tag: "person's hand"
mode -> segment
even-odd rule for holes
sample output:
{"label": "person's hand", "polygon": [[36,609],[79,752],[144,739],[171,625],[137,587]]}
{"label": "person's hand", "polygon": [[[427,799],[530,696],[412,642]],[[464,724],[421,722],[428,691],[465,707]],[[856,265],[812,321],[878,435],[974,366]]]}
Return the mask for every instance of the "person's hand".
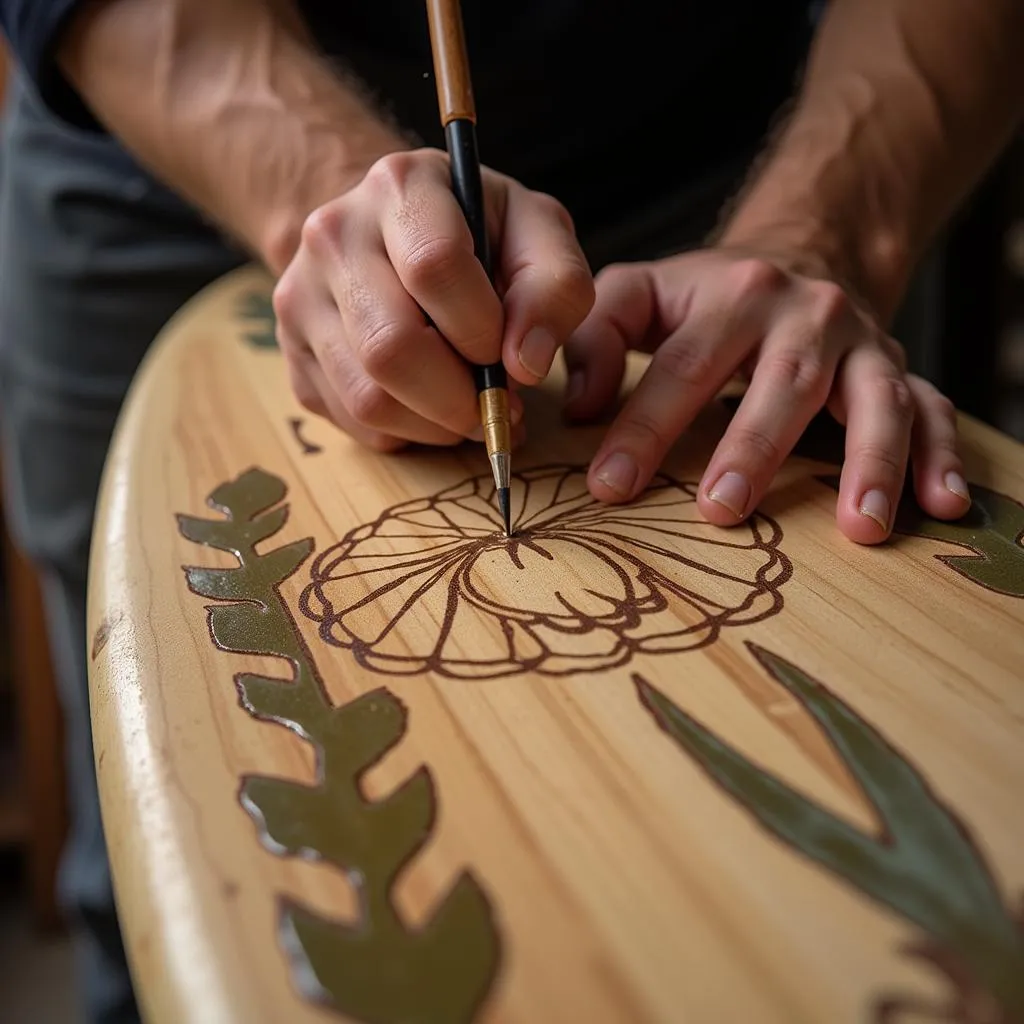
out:
{"label": "person's hand", "polygon": [[840,530],[854,541],[870,545],[888,538],[911,456],[916,496],[924,511],[942,520],[962,516],[970,503],[957,446],[955,411],[949,400],[923,379],[905,372],[904,352],[837,283],[787,271],[779,260],[710,249],[644,264],[610,266],[598,275],[595,308],[564,348],[568,375],[565,412],[573,419],[589,420],[607,409],[619,392],[627,349],[654,352],[651,364],[609,429],[591,464],[588,481],[593,496],[608,503],[630,500],[645,487],[671,447],[703,407],[738,372],[750,379],[745,395],[703,474],[697,502],[708,521],[725,526],[740,522],[752,512],[812,418],[824,407],[846,428],[846,448],[836,515]]}
{"label": "person's hand", "polygon": [[[278,281],[273,298],[280,340],[296,397],[308,409],[327,418],[362,443],[381,451],[393,451],[410,442],[447,446],[469,438],[481,439],[479,406],[468,361],[484,365],[502,358],[514,381],[532,385],[546,376],[557,350],[590,311],[595,285],[566,210],[556,201],[485,168],[483,175],[497,292],[474,253],[471,234],[451,187],[447,155],[435,149],[390,154],[377,161],[354,188],[315,211],[306,221],[297,253]],[[522,417],[522,402],[514,392],[510,398],[513,423]]]}

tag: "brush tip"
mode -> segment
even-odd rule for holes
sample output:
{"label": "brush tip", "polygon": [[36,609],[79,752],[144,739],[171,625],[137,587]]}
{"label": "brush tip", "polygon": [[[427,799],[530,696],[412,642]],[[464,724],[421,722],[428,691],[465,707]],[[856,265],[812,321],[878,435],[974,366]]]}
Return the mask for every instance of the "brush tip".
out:
{"label": "brush tip", "polygon": [[511,536],[511,515],[510,488],[506,487],[498,488],[498,500],[504,526],[506,536]]}

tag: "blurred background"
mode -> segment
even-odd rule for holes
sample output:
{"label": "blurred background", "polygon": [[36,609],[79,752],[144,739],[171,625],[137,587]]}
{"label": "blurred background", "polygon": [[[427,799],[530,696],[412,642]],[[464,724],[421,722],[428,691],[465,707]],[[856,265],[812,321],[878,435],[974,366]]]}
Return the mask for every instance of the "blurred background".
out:
{"label": "blurred background", "polygon": [[[54,684],[41,599],[35,571],[12,546],[3,513],[3,500],[0,492],[0,1024],[79,1024],[72,951],[57,904],[56,881],[60,854],[67,828],[62,721]],[[8,58],[0,36],[0,110],[5,92]]]}
{"label": "blurred background", "polygon": [[[12,548],[4,526],[0,501],[0,907],[0,1024],[67,1024],[75,1020],[71,954],[54,895],[59,854],[67,826],[61,719],[54,690],[38,588],[33,571]],[[961,209],[928,258],[913,289],[913,301],[926,303],[929,311],[924,334],[907,343],[913,367],[940,387],[964,411],[1024,442],[1024,134],[1015,141]],[[5,56],[0,45],[0,90]],[[898,322],[893,333],[902,340]]]}

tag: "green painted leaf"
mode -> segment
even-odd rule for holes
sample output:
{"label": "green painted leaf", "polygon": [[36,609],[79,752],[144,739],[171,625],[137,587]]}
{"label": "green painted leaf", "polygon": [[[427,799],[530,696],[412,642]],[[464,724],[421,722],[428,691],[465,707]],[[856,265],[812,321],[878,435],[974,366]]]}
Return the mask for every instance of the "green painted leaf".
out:
{"label": "green painted leaf", "polygon": [[[967,555],[936,555],[937,559],[971,582],[1006,596],[1024,599],[1024,505],[1011,497],[973,482],[971,486],[972,506],[964,516],[954,521],[937,520],[926,515],[917,504],[909,487],[904,490],[892,530],[898,534],[935,540],[970,549],[974,553]],[[838,491],[839,476],[819,476],[820,481]]]}
{"label": "green painted leaf", "polygon": [[794,665],[758,646],[747,644],[759,663],[814,717],[878,813],[884,828],[880,837],[861,832],[756,765],[703,726],[639,676],[633,676],[640,696],[659,726],[692,757],[711,778],[774,835],[918,927],[964,962],[975,981],[1015,1013],[1024,1013],[1024,935],[1004,903],[985,860],[966,828],[935,794],[918,770],[846,703]]}
{"label": "green painted leaf", "polygon": [[283,479],[253,466],[233,480],[221,484],[208,496],[208,505],[238,522],[249,520],[284,500],[288,491]]}
{"label": "green painted leaf", "polygon": [[225,521],[178,516],[179,529],[188,539],[234,553],[240,564],[232,569],[184,568],[190,588],[202,597],[228,602],[207,608],[212,640],[226,652],[278,656],[291,666],[288,679],[241,672],[235,679],[242,707],[257,718],[282,724],[314,746],[318,778],[315,784],[255,775],[243,780],[239,798],[257,826],[262,843],[275,853],[322,861],[344,872],[357,889],[361,912],[350,926],[328,920],[305,908],[285,911],[281,931],[300,989],[367,1024],[406,1024],[413,1021],[469,1024],[493,983],[501,947],[484,892],[469,874],[461,878],[425,928],[416,931],[403,924],[390,899],[399,871],[420,851],[430,836],[435,814],[434,784],[425,766],[380,801],[365,798],[361,777],[404,737],[407,709],[383,687],[339,707],[332,707],[279,586],[296,571],[314,548],[310,537],[260,554],[254,546],[277,532],[286,522],[287,508],[273,508],[287,493],[282,481],[257,469],[217,488],[208,501],[226,517]]}
{"label": "green painted leaf", "polygon": [[276,318],[270,296],[263,292],[251,292],[244,295],[238,303],[238,313],[247,326],[242,336],[250,345],[257,348],[273,349],[278,347],[276,335]]}
{"label": "green painted leaf", "polygon": [[432,810],[429,777],[419,773],[388,800],[353,808],[354,795],[350,787],[331,775],[322,785],[308,786],[276,778],[252,776],[244,780],[241,792],[243,805],[258,826],[265,845],[272,850],[310,860],[323,860],[364,879],[364,866],[370,862],[383,875],[393,877],[404,863],[428,839]]}
{"label": "green painted leaf", "polygon": [[287,506],[282,506],[254,519],[220,521],[208,520],[185,516],[178,516],[180,532],[189,539],[199,543],[235,553],[252,550],[258,542],[278,532],[287,520]]}
{"label": "green painted leaf", "polygon": [[314,698],[309,695],[316,690],[315,682],[304,679],[305,667],[300,661],[296,678],[281,679],[250,673],[241,673],[235,679],[242,706],[254,717],[284,725],[294,730],[305,740],[313,740],[298,723],[316,720],[316,715],[309,715],[309,705]]}
{"label": "green painted leaf", "polygon": [[309,997],[367,1024],[455,1024],[474,1020],[498,967],[501,952],[488,900],[472,875],[462,874],[422,931],[387,933],[387,941],[371,942],[365,930],[324,920],[291,902],[283,908],[281,927],[285,945],[296,957],[299,968],[295,975]]}
{"label": "green painted leaf", "polygon": [[277,622],[276,609],[272,606],[247,604],[211,607],[208,612],[210,631],[217,645],[227,651],[265,655],[270,654],[296,661],[304,656],[298,639],[294,634],[281,633],[274,637],[272,646],[269,640],[262,649],[256,647],[256,643],[261,634],[268,636],[274,633]]}
{"label": "green painted leaf", "polygon": [[321,745],[324,751],[340,755],[343,751],[352,764],[352,771],[367,770],[380,760],[403,736],[407,727],[407,712],[403,704],[385,688],[380,687],[330,711],[323,723]]}

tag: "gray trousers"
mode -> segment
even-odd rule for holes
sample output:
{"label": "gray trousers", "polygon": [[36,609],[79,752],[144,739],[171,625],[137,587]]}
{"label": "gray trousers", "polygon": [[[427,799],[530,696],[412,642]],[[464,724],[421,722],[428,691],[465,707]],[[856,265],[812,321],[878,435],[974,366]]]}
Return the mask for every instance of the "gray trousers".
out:
{"label": "gray trousers", "polygon": [[[246,261],[189,207],[141,170],[114,142],[55,123],[19,81],[12,84],[5,120],[0,175],[0,406],[6,515],[15,540],[42,573],[51,646],[65,719],[72,825],[60,876],[60,897],[77,936],[84,1012],[89,1024],[114,1024],[138,1019],[117,923],[98,802],[90,729],[85,614],[88,558],[94,506],[107,447],[124,395],[148,346],[170,316],[202,287]],[[580,238],[595,269],[612,260],[647,258],[700,243],[747,163],[740,160],[620,224]]]}
{"label": "gray trousers", "polygon": [[107,447],[124,394],[146,349],[166,320],[198,289],[243,262],[241,254],[234,252],[184,205],[144,174],[111,142],[56,125],[20,83],[14,84],[6,113],[0,171],[0,414],[2,418],[5,515],[15,540],[37,566],[41,576],[53,660],[64,715],[71,827],[59,877],[59,895],[75,936],[83,1010],[90,1024],[120,1024],[138,1019],[117,924],[99,809],[91,739],[87,677],[85,605],[88,558],[94,506]]}

